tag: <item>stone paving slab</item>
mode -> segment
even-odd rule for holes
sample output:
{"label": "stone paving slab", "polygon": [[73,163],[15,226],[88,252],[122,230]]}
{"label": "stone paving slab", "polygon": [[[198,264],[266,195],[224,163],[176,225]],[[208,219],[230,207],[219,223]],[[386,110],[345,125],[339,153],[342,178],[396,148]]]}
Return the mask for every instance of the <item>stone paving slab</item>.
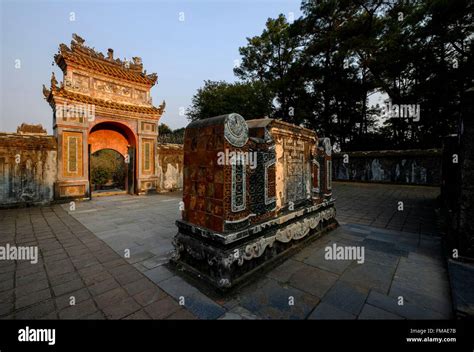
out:
{"label": "stone paving slab", "polygon": [[391,285],[393,276],[395,273],[395,268],[381,264],[367,262],[363,264],[353,264],[341,275],[340,279],[344,282],[362,287],[367,289],[376,288],[382,292],[388,293]]}
{"label": "stone paving slab", "polygon": [[288,285],[310,294],[320,299],[324,296],[327,291],[334,285],[338,278],[336,274],[307,265],[305,265],[298,270],[292,275],[288,281]]}
{"label": "stone paving slab", "polygon": [[319,302],[318,298],[293,287],[281,284],[271,279],[266,279],[257,284],[257,287],[252,286],[246,289],[240,298],[240,305],[253,314],[263,319],[306,319],[314,308]]}
{"label": "stone paving slab", "polygon": [[[436,217],[434,211],[436,199],[440,192],[438,187],[416,186],[371,184],[339,182],[334,182],[334,193],[336,197],[337,217],[339,222],[343,224],[347,223],[367,225],[374,227],[411,233],[437,234]],[[403,213],[397,210],[398,201],[403,201],[404,207]]]}
{"label": "stone paving slab", "polygon": [[223,320],[258,320],[259,318],[244,308],[239,306],[236,306],[227,312],[221,317],[218,319]]}
{"label": "stone paving slab", "polygon": [[369,304],[365,304],[359,317],[360,320],[402,320],[403,318],[397,315],[376,307]]}
{"label": "stone paving slab", "polygon": [[442,319],[445,317],[443,315],[435,311],[424,308],[418,305],[412,304],[409,302],[402,301],[397,298],[390,297],[374,290],[372,290],[369,295],[367,299],[367,303],[373,306],[407,319]]}
{"label": "stone paving slab", "polygon": [[426,288],[411,281],[402,281],[398,280],[393,282],[388,295],[395,298],[403,297],[405,301],[441,314],[445,318],[452,318],[452,303],[450,295],[449,288],[432,286],[433,291],[426,290]]}
{"label": "stone paving slab", "polygon": [[323,301],[318,305],[308,318],[310,320],[352,320],[356,319],[356,316],[352,314],[338,308],[329,303]]}
{"label": "stone paving slab", "polygon": [[[336,274],[341,274],[352,264],[353,260],[337,260],[329,261],[325,259],[325,255],[326,251],[325,247],[313,251],[303,262],[304,263],[327,271]],[[332,241],[327,244],[327,246],[331,246],[333,243],[337,243],[337,241]]]}
{"label": "stone paving slab", "polygon": [[323,298],[323,303],[328,304],[337,309],[345,312],[355,317],[360,314],[362,307],[366,301],[368,294],[368,290],[346,283],[342,281],[338,281]]}

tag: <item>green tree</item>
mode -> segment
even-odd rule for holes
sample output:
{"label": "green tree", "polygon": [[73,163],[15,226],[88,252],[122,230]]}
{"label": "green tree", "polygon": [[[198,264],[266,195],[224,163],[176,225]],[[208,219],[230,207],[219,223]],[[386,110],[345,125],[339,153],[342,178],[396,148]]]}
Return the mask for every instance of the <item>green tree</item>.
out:
{"label": "green tree", "polygon": [[161,135],[170,134],[172,133],[172,129],[167,125],[163,123],[161,123],[158,127],[158,134]]}
{"label": "green tree", "polygon": [[301,79],[302,67],[300,63],[301,46],[300,37],[291,31],[291,26],[282,13],[275,19],[268,18],[263,34],[247,39],[247,45],[238,49],[242,57],[241,64],[233,70],[240,79],[253,82],[259,82],[265,85],[272,96],[273,102],[272,116],[291,122],[298,123],[296,109],[298,96],[297,92],[304,93],[303,83]]}
{"label": "green tree", "polygon": [[[268,19],[261,35],[246,39],[248,44],[238,49],[242,57],[241,63],[233,72],[243,81],[234,84],[207,81],[194,97],[188,116],[192,119],[209,117],[233,111],[240,112],[247,118],[270,116],[314,129],[320,135],[328,136],[345,149],[423,148],[440,146],[444,135],[454,132],[465,100],[462,93],[474,83],[474,61],[472,52],[474,2],[469,0],[450,1],[437,0],[386,1],[382,0],[310,0],[302,2],[301,8],[303,15],[290,25],[282,14],[275,19]],[[368,97],[377,92],[388,94],[392,104],[420,105],[420,120],[396,117],[389,117],[382,127],[378,127],[381,120],[381,107],[369,109]]]}
{"label": "green tree", "polygon": [[467,40],[473,36],[473,1],[420,0],[387,4],[383,7],[378,20],[381,26],[371,58],[367,67],[375,79],[377,86],[388,94],[393,104],[418,104],[421,110],[419,123],[409,119],[391,118],[387,120],[382,132],[387,134],[393,148],[428,147],[440,147],[443,136],[456,131],[456,126],[462,106],[463,94],[474,78],[472,50],[472,44]]}
{"label": "green tree", "polygon": [[[322,1],[304,1],[302,5],[303,16],[295,24],[305,43],[302,59],[305,64],[304,76],[311,93],[307,103],[315,118],[308,121],[311,127],[352,148],[360,149],[359,144],[370,149],[428,147],[440,146],[443,136],[454,131],[463,100],[462,94],[473,80],[472,41],[467,40],[473,37],[473,1],[420,0],[393,2],[366,0],[357,1],[341,0]],[[386,92],[393,104],[419,104],[421,111],[420,122],[397,117],[388,119],[382,129],[377,130],[373,113],[367,109],[367,96],[375,91]],[[375,141],[380,139],[373,134],[381,135],[385,140],[384,147]],[[367,143],[370,139],[374,141],[371,146]]]}
{"label": "green tree", "polygon": [[245,82],[229,83],[222,81],[211,81],[209,80],[204,82],[204,86],[199,89],[192,99],[192,103],[191,107],[187,109],[187,117],[191,120],[202,119],[234,112],[240,114],[246,119],[261,118],[270,115],[272,111],[271,104],[271,96],[265,85],[260,82]]}
{"label": "green tree", "polygon": [[306,125],[322,134],[330,137],[334,142],[338,142],[343,148],[361,134],[368,131],[372,122],[368,117],[366,106],[368,93],[374,88],[370,76],[361,64],[363,60],[357,55],[354,35],[362,30],[367,31],[362,25],[357,25],[357,17],[359,13],[359,7],[355,2],[348,0],[330,0],[321,2],[307,1],[302,4],[303,17],[295,23],[296,30],[305,41],[302,57],[304,68],[303,76],[309,91],[309,98],[305,101],[312,114],[306,118]]}
{"label": "green tree", "polygon": [[105,185],[111,177],[110,172],[106,169],[102,167],[96,167],[92,169],[91,176],[91,180],[94,185],[101,186]]}
{"label": "green tree", "polygon": [[93,184],[103,186],[110,182],[114,183],[114,186],[121,187],[125,186],[126,169],[123,156],[116,151],[111,149],[105,149],[95,152],[91,157],[91,180]]}

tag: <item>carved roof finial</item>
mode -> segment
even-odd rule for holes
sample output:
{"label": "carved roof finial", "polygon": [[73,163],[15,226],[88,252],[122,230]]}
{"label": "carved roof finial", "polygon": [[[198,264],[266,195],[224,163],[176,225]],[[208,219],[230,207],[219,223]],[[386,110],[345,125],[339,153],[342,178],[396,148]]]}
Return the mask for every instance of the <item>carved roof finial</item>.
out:
{"label": "carved roof finial", "polygon": [[164,110],[165,110],[166,104],[165,100],[163,100],[162,104],[159,105],[158,110],[160,114],[163,114]]}
{"label": "carved roof finial", "polygon": [[51,88],[54,89],[58,86],[57,85],[58,82],[55,76],[55,74],[56,73],[52,72],[51,81]]}
{"label": "carved roof finial", "polygon": [[152,73],[148,75],[146,75],[146,71],[145,70],[145,74],[148,78],[154,80],[152,81],[156,81],[158,77],[158,76],[156,73]]}
{"label": "carved roof finial", "polygon": [[142,58],[140,57],[133,57],[132,59],[134,64],[137,65],[141,65],[142,63]]}
{"label": "carved roof finial", "polygon": [[48,98],[50,93],[50,89],[49,91],[43,83],[43,94],[45,98]]}
{"label": "carved roof finial", "polygon": [[109,47],[107,54],[108,61],[109,60],[113,60],[113,58],[114,50],[110,48]]}
{"label": "carved roof finial", "polygon": [[85,40],[81,37],[75,33],[72,34],[73,39],[78,45],[82,46],[84,44]]}

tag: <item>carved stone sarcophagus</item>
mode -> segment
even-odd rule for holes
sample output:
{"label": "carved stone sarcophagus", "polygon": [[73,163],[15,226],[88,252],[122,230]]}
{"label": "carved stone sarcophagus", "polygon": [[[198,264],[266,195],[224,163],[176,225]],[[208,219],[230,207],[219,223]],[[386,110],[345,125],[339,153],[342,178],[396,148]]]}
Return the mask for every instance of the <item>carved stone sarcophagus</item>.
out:
{"label": "carved stone sarcophagus", "polygon": [[186,127],[184,143],[184,167],[182,220],[177,220],[178,232],[174,241],[175,250],[174,263],[222,289],[230,287],[265,265],[288,253],[294,248],[336,226],[334,202],[331,189],[331,144],[328,138],[319,140],[313,131],[277,120],[270,119],[244,120],[239,114],[229,114],[192,122]]}

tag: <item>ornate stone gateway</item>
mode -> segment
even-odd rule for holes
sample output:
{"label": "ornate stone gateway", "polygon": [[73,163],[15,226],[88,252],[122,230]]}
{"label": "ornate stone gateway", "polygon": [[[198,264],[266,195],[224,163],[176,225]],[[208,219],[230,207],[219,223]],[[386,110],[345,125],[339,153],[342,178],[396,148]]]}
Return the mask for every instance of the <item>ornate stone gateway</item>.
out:
{"label": "ornate stone gateway", "polygon": [[182,220],[176,221],[179,231],[174,240],[175,250],[174,263],[221,289],[229,288],[263,266],[290,252],[294,248],[336,226],[334,201],[331,189],[331,144],[328,138],[318,139],[313,131],[273,119],[262,119],[246,121],[238,114],[229,114],[193,122],[186,127],[184,147],[184,183]]}
{"label": "ornate stone gateway", "polygon": [[58,177],[55,186],[55,199],[85,198],[90,196],[89,164],[89,155],[103,149],[113,149],[122,155],[127,165],[127,179],[126,184],[128,192],[140,194],[157,190],[158,180],[156,163],[158,123],[165,106],[164,101],[158,108],[152,105],[150,91],[157,81],[157,74],[146,74],[140,57],[134,57],[132,62],[114,59],[113,49],[109,49],[106,56],[84,45],[84,39],[74,34],[70,47],[64,44],[59,45],[59,51],[54,60],[63,72],[63,81],[59,86],[53,72],[50,90],[43,86],[43,94],[53,110],[54,115],[53,120],[54,133],[58,142]]}

